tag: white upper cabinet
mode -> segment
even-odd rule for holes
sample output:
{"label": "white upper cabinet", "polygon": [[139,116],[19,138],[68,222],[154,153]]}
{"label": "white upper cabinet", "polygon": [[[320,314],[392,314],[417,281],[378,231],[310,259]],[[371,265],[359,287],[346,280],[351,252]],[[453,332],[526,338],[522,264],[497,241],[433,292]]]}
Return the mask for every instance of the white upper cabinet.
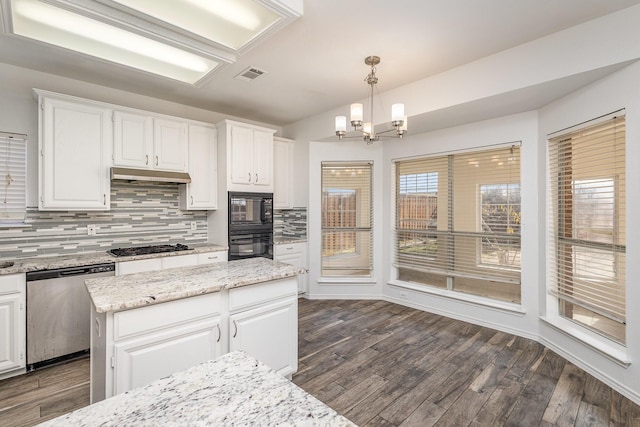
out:
{"label": "white upper cabinet", "polygon": [[180,209],[187,210],[213,210],[217,209],[217,146],[216,129],[210,126],[194,125],[189,125],[188,150],[188,169],[192,182],[188,184],[180,186]]}
{"label": "white upper cabinet", "polygon": [[151,167],[153,160],[153,120],[151,116],[121,111],[114,111],[114,164],[118,166],[126,166],[142,168],[147,168]]}
{"label": "white upper cabinet", "polygon": [[110,171],[112,138],[111,109],[85,102],[72,97],[57,96],[41,91],[35,91],[39,96],[39,152],[40,156],[39,169],[39,210],[110,210]]}
{"label": "white upper cabinet", "polygon": [[294,207],[293,198],[293,177],[294,169],[293,165],[294,159],[294,141],[287,139],[275,137],[273,142],[274,146],[274,174],[274,183],[273,200],[275,209],[290,209]]}
{"label": "white upper cabinet", "polygon": [[127,111],[114,111],[114,165],[118,166],[183,172],[187,172],[187,122],[183,121],[157,117],[142,112],[138,113]]}
{"label": "white upper cabinet", "polygon": [[187,122],[166,119],[154,118],[154,168],[158,169],[182,172],[187,172]]}
{"label": "white upper cabinet", "polygon": [[226,191],[243,191],[269,193],[273,193],[273,138],[274,130],[228,120],[218,124],[219,132],[218,136],[221,140],[220,143],[225,145],[226,159]]}

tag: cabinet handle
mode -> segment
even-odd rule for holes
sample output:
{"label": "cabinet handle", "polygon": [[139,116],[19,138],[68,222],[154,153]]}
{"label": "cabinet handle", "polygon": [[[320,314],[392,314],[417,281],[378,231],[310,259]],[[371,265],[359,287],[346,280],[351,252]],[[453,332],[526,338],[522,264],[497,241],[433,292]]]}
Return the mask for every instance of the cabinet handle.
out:
{"label": "cabinet handle", "polygon": [[156,163],[155,161],[155,166],[158,166],[159,162],[159,158],[157,154],[155,157]]}
{"label": "cabinet handle", "polygon": [[103,194],[103,205],[106,206],[106,194]]}
{"label": "cabinet handle", "polygon": [[145,165],[148,165],[149,157],[147,153],[145,156]]}
{"label": "cabinet handle", "polygon": [[251,174],[249,171],[248,175],[249,179],[249,182],[251,182]]}
{"label": "cabinet handle", "polygon": [[211,260],[218,259],[218,256],[211,256],[209,257],[207,258]]}
{"label": "cabinet handle", "polygon": [[295,248],[291,247],[287,247],[286,250],[292,250]]}
{"label": "cabinet handle", "polygon": [[258,183],[258,175],[256,172],[255,177],[255,183]]}
{"label": "cabinet handle", "polygon": [[235,320],[233,321],[234,327],[234,332],[233,337],[234,339],[237,335],[238,330],[237,328],[237,324]]}
{"label": "cabinet handle", "polygon": [[192,206],[194,202],[193,196],[190,196],[191,204]]}
{"label": "cabinet handle", "polygon": [[216,341],[216,342],[220,342],[221,336],[221,332],[220,325],[218,322],[217,327],[218,333],[218,337]]}

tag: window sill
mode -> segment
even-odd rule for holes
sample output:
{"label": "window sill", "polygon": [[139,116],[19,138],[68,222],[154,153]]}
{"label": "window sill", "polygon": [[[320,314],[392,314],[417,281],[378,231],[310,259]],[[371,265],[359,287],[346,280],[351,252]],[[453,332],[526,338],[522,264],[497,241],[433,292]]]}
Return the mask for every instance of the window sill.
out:
{"label": "window sill", "polygon": [[357,278],[339,277],[341,278],[335,277],[337,278],[320,278],[316,281],[320,285],[342,285],[346,284],[351,285],[374,285],[377,283],[375,279],[371,278]]}
{"label": "window sill", "polygon": [[577,340],[621,366],[627,368],[632,364],[627,354],[626,348],[594,333],[590,333],[571,321],[560,318],[554,318],[542,316],[539,318],[544,322],[558,331],[567,335]]}
{"label": "window sill", "polygon": [[521,305],[513,303],[504,302],[487,298],[476,296],[469,294],[431,287],[427,285],[423,286],[397,280],[391,280],[386,284],[393,286],[418,292],[437,296],[481,306],[487,308],[521,315],[525,315],[526,312]]}

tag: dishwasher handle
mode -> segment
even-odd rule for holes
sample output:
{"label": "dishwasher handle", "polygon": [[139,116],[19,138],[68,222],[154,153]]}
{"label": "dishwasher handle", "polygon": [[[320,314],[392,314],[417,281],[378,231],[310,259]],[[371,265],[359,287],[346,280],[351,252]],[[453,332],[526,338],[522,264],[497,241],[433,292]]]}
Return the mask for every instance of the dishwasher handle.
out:
{"label": "dishwasher handle", "polygon": [[55,269],[35,271],[26,273],[26,281],[33,281],[67,277],[73,276],[93,274],[115,271],[115,263],[108,263],[106,264],[92,265],[86,266],[74,267]]}

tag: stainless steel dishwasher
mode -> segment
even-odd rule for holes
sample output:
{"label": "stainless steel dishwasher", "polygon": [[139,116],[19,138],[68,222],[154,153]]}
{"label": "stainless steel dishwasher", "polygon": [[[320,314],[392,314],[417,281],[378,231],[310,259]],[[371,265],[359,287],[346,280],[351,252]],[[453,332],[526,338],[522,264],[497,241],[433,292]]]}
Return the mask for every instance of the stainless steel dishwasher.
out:
{"label": "stainless steel dishwasher", "polygon": [[45,270],[26,273],[27,289],[26,299],[27,307],[27,369],[30,371],[62,361],[88,354],[90,345],[90,300],[85,285],[86,279],[115,275],[115,262],[95,265]]}

